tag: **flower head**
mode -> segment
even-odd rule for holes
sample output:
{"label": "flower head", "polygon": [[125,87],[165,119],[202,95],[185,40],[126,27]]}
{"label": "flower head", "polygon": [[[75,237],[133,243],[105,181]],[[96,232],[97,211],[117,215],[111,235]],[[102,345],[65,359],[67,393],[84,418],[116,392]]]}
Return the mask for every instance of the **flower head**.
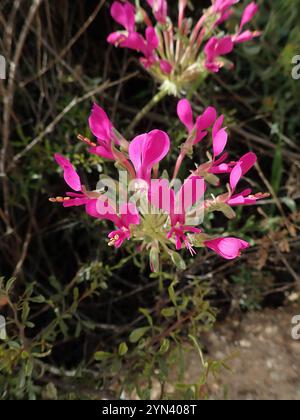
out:
{"label": "flower head", "polygon": [[[204,81],[208,74],[219,72],[226,64],[229,68],[234,67],[223,57],[233,51],[235,44],[247,41],[256,37],[261,33],[243,29],[253,18],[258,10],[258,6],[253,2],[246,7],[237,34],[226,34],[218,28],[222,23],[229,19],[234,12],[234,7],[240,0],[211,0],[211,7],[204,10],[202,15],[195,25],[191,25],[190,20],[186,15],[188,0],[178,0],[178,23],[174,23],[168,15],[168,2],[164,0],[145,0],[145,8],[139,5],[137,9],[127,1],[123,4],[117,1],[111,6],[111,15],[116,22],[125,29],[113,33],[108,36],[108,42],[118,47],[131,49],[142,53],[140,61],[144,68],[161,84],[163,89],[169,94],[179,95],[195,82]],[[143,16],[146,32],[141,32],[136,22],[140,21]],[[152,9],[153,19],[148,16],[147,6]]]}
{"label": "flower head", "polygon": [[[119,249],[127,240],[138,242],[140,250],[149,250],[152,269],[159,269],[159,253],[165,253],[175,261],[174,255],[185,247],[192,255],[196,254],[196,248],[206,248],[212,250],[225,259],[235,259],[249,246],[248,242],[234,237],[218,238],[207,234],[204,230],[202,222],[207,213],[222,212],[229,218],[235,217],[233,207],[252,204],[268,195],[262,193],[253,195],[249,188],[238,193],[238,186],[241,180],[255,165],[257,158],[255,154],[251,152],[244,155],[237,162],[228,161],[229,154],[225,151],[228,141],[228,133],[224,123],[224,115],[218,116],[214,107],[209,107],[199,116],[195,117],[190,103],[186,100],[180,100],[177,110],[179,119],[186,126],[187,138],[181,148],[172,179],[165,172],[161,173],[159,165],[169,166],[164,160],[170,151],[171,143],[168,134],[160,130],[154,130],[148,133],[140,134],[128,143],[116,130],[104,110],[97,105],[93,105],[89,123],[92,132],[97,139],[98,145],[92,146],[89,151],[111,161],[126,170],[131,180],[127,193],[132,192],[124,198],[123,193],[126,186],[123,181],[117,182],[112,179],[113,191],[89,190],[83,183],[71,162],[57,153],[54,158],[63,171],[65,181],[72,191],[66,193],[66,197],[53,198],[49,201],[62,203],[64,207],[84,206],[87,214],[96,219],[109,221],[114,226],[108,237],[108,245]],[[212,138],[212,152],[208,154],[209,162],[197,162],[197,169],[183,178],[183,182],[176,177],[182,169],[183,162],[187,155],[191,157],[201,140],[203,148],[206,143],[210,147],[210,133]],[[207,184],[216,185],[221,189],[222,177],[228,178],[227,191],[220,195],[206,198]],[[91,140],[82,139],[90,145]],[[127,22],[132,22],[128,17]]]}

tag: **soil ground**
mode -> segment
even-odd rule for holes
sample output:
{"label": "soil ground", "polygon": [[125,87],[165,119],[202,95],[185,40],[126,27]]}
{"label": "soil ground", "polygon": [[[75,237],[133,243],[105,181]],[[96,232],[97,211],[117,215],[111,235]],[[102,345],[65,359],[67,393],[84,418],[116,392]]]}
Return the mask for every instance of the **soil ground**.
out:
{"label": "soil ground", "polygon": [[[256,312],[230,317],[224,323],[220,323],[214,331],[208,334],[206,344],[208,352],[208,357],[215,359],[231,358],[229,364],[232,371],[222,372],[219,379],[212,380],[209,385],[215,398],[235,400],[300,400],[300,340],[296,341],[292,337],[292,318],[296,315],[300,315],[300,302],[289,306],[274,310],[268,309],[262,312]],[[199,369],[199,360],[196,356],[192,358],[188,375],[192,381]]]}

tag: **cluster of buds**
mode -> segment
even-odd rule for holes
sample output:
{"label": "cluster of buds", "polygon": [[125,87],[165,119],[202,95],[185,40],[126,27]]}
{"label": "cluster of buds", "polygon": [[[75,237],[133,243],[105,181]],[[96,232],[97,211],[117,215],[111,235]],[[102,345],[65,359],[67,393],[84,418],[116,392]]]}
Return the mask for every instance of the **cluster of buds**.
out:
{"label": "cluster of buds", "polygon": [[[257,158],[254,153],[248,153],[236,161],[229,161],[228,155],[225,151],[228,139],[227,129],[223,126],[224,116],[219,116],[213,107],[208,108],[195,120],[190,102],[184,99],[179,102],[177,110],[179,119],[187,129],[186,140],[183,144],[173,174],[169,175],[166,170],[161,171],[161,165],[170,151],[171,142],[167,132],[156,130],[139,135],[129,142],[118,132],[103,109],[95,103],[89,119],[90,129],[96,141],[81,136],[77,137],[89,146],[89,152],[109,161],[119,169],[119,182],[103,176],[95,190],[89,190],[82,182],[73,165],[63,155],[55,155],[56,161],[63,171],[65,181],[72,191],[66,193],[65,197],[50,198],[50,202],[62,203],[63,207],[84,206],[86,213],[96,219],[107,220],[113,223],[114,228],[108,236],[108,245],[118,248],[126,241],[133,240],[140,251],[147,250],[150,256],[150,264],[153,271],[160,271],[160,255],[167,255],[179,267],[183,267],[183,260],[178,251],[185,248],[193,255],[197,253],[195,249],[205,247],[230,260],[239,257],[242,251],[249,247],[249,243],[241,239],[230,237],[212,237],[202,230],[203,220],[208,213],[221,212],[230,219],[235,217],[234,209],[238,206],[249,205],[268,195],[262,193],[253,195],[250,188],[240,192],[238,186],[241,179],[255,165]],[[192,157],[194,150],[200,142],[208,141],[212,137],[212,153],[207,153],[208,161],[204,163],[199,162],[182,183],[177,177],[183,170],[182,164],[187,156]],[[229,177],[226,193],[216,196],[211,195],[206,199],[207,189],[216,186],[220,188],[222,177]]]}
{"label": "cluster of buds", "polygon": [[[245,26],[251,21],[258,11],[258,5],[254,2],[250,3],[245,9],[239,26],[234,34],[226,34],[219,26],[231,17],[234,11],[234,6],[240,0],[211,0],[211,6],[205,10],[199,20],[194,25],[191,19],[186,17],[186,11],[189,0],[179,0],[179,7],[178,22],[174,24],[168,14],[168,7],[167,0],[146,0],[153,13],[153,20],[149,17],[147,10],[140,5],[140,1],[136,1],[136,7],[127,0],[123,2],[115,1],[111,8],[111,15],[118,24],[122,25],[124,29],[110,34],[108,38],[108,42],[118,47],[132,49],[142,54],[140,61],[143,66],[161,85],[162,90],[177,96],[194,84],[204,81],[208,74],[212,72],[217,73],[224,65],[230,68],[234,65],[228,60],[224,56],[232,52],[236,44],[246,42],[260,35],[258,31],[244,30]],[[146,27],[145,33],[137,32],[138,23],[144,23]]]}

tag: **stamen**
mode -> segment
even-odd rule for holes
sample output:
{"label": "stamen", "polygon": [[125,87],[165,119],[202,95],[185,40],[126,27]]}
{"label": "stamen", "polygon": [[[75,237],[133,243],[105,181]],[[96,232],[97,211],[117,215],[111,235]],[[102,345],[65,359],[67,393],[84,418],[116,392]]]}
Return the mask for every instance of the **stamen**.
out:
{"label": "stamen", "polygon": [[193,247],[188,240],[185,240],[185,243],[186,247],[189,251],[192,256],[196,255],[197,253]]}
{"label": "stamen", "polygon": [[79,134],[77,137],[78,139],[79,140],[92,147],[96,147],[97,145],[97,144],[93,142],[89,139]]}
{"label": "stamen", "polygon": [[56,203],[62,203],[70,200],[72,198],[68,197],[57,197],[53,198],[49,198],[49,202]]}
{"label": "stamen", "polygon": [[115,235],[110,241],[108,244],[109,248],[110,247],[114,246],[116,242],[120,239],[119,235]]}

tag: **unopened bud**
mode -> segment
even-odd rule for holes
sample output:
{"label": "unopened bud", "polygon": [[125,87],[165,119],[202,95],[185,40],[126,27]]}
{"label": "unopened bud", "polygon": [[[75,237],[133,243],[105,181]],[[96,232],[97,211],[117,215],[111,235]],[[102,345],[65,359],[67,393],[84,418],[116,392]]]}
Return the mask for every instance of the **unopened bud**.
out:
{"label": "unopened bud", "polygon": [[159,250],[157,246],[153,246],[150,251],[150,263],[151,271],[156,273],[160,271],[160,265]]}

